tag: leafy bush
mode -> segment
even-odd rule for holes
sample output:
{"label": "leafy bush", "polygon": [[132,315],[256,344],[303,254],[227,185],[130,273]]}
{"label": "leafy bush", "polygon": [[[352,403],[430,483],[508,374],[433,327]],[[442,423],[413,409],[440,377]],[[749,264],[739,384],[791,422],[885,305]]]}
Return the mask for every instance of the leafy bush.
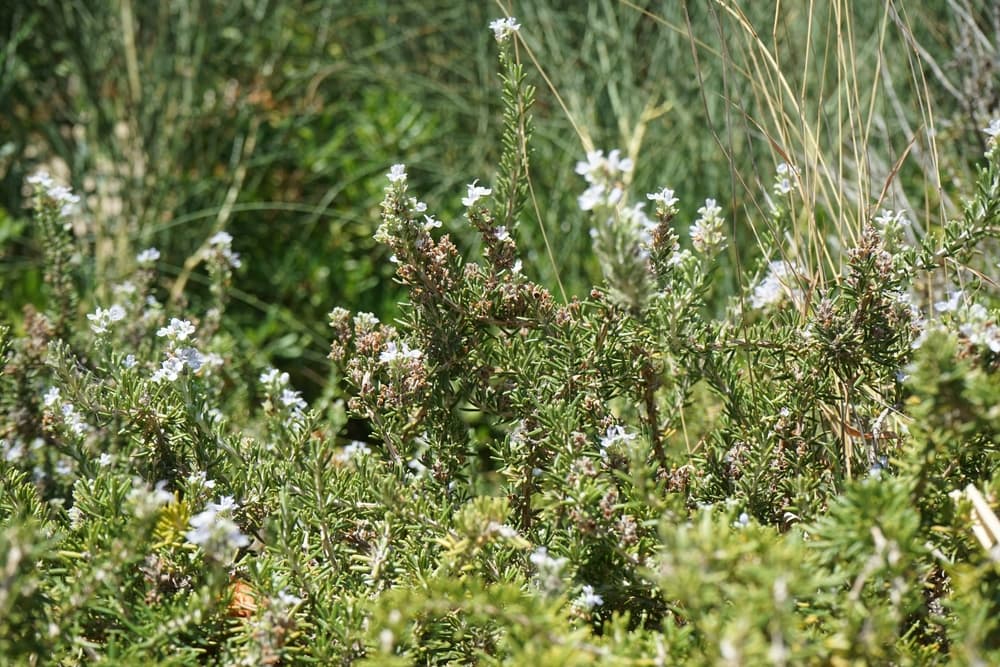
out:
{"label": "leafy bush", "polygon": [[[991,663],[1000,661],[998,521],[989,503],[1000,488],[997,462],[1000,344],[992,261],[978,251],[1000,230],[1000,120],[987,127],[987,156],[962,217],[930,230],[891,210],[866,219],[854,245],[831,259],[844,270],[830,276],[813,250],[776,233],[738,295],[716,295],[727,237],[724,208],[710,198],[683,215],[676,193],[665,186],[636,203],[629,186],[635,163],[617,151],[592,151],[577,165],[583,210],[603,279],[584,300],[557,297],[527,276],[518,242],[529,201],[532,90],[520,62],[516,21],[494,21],[503,83],[503,131],[495,185],[468,184],[462,203],[468,227],[479,236],[480,261],[468,260],[418,195],[403,164],[389,168],[375,240],[385,245],[406,300],[394,325],[339,307],[330,312],[332,370],[324,393],[309,404],[287,374],[260,363],[250,344],[222,325],[242,260],[221,228],[197,250],[209,288],[195,311],[159,287],[160,252],[148,247],[135,254],[135,272],[100,296],[79,289],[82,248],[69,227],[76,196],[45,174],[31,176],[37,229],[46,241],[45,299],[0,333],[0,438],[0,653],[16,663],[424,664],[452,662],[526,664]],[[789,228],[804,202],[800,168],[784,163],[773,176],[767,228]],[[961,266],[963,287],[951,290],[941,266]],[[350,418],[370,430],[363,439],[348,435]]]}

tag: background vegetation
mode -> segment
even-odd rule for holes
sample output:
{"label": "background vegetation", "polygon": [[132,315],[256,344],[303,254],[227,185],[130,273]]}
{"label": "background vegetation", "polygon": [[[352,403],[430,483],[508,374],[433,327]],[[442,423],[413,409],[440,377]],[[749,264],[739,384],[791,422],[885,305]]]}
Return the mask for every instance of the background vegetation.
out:
{"label": "background vegetation", "polygon": [[[24,177],[42,165],[66,177],[86,197],[81,227],[97,258],[90,281],[99,291],[129,269],[127,247],[157,245],[173,272],[204,286],[203,273],[183,262],[223,224],[232,230],[245,261],[230,321],[261,355],[273,358],[314,393],[322,381],[324,333],[317,324],[334,304],[392,317],[399,297],[385,252],[372,241],[386,165],[405,160],[413,183],[454,232],[472,240],[460,224],[453,224],[462,185],[473,178],[492,179],[499,154],[498,79],[486,22],[502,10],[521,17],[528,79],[538,87],[532,179],[538,197],[521,235],[527,271],[546,285],[580,295],[598,275],[586,228],[577,221],[576,197],[582,184],[571,168],[587,149],[619,147],[636,160],[637,193],[668,185],[681,194],[681,210],[692,215],[705,197],[718,198],[733,215],[723,297],[735,289],[740,266],[758,257],[757,239],[782,232],[765,229],[765,195],[775,163],[788,160],[800,165],[808,197],[791,236],[819,244],[855,237],[865,216],[880,201],[936,222],[955,212],[954,187],[969,186],[972,157],[983,153],[981,129],[996,106],[996,32],[988,2],[866,3],[825,0],[775,8],[766,3],[531,2],[509,6],[479,2],[363,3],[240,1],[158,2],[14,2],[0,21],[4,49],[0,53],[0,236],[2,243],[4,307],[10,316],[40,295],[40,247],[26,216]],[[545,250],[540,226],[556,241]]]}

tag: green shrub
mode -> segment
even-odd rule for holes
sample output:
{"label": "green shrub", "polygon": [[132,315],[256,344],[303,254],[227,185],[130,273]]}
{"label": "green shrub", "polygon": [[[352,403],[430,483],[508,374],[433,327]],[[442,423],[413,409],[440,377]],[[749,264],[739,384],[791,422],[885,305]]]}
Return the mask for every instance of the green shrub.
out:
{"label": "green shrub", "polygon": [[[254,349],[222,326],[240,263],[230,234],[220,229],[196,251],[209,286],[196,311],[164,298],[155,248],[137,253],[134,273],[99,297],[78,288],[85,253],[64,223],[73,216],[73,193],[42,173],[32,177],[36,221],[46,241],[45,298],[15,328],[0,328],[0,439],[0,652],[13,663],[316,664],[671,664],[984,663],[999,662],[997,519],[988,502],[1000,488],[997,470],[1000,338],[990,262],[976,250],[1000,230],[1000,120],[987,128],[988,153],[963,217],[925,235],[900,212],[884,211],[866,221],[855,243],[834,259],[844,272],[827,276],[810,249],[778,236],[739,294],[717,295],[728,213],[711,198],[686,217],[669,187],[632,201],[632,161],[616,151],[591,151],[579,165],[581,203],[603,279],[584,300],[557,297],[527,276],[517,243],[529,209],[533,91],[520,64],[518,26],[510,19],[493,23],[501,55],[504,125],[495,187],[471,182],[462,201],[467,226],[479,236],[480,261],[468,260],[417,195],[403,164],[389,167],[376,240],[386,246],[405,297],[394,325],[339,307],[330,312],[332,373],[325,392],[309,404],[287,374],[259,363]],[[786,164],[775,173],[768,225],[785,226],[803,202],[798,169]],[[939,267],[951,262],[969,277],[949,294]],[[348,436],[350,419],[370,430],[363,440]]]}

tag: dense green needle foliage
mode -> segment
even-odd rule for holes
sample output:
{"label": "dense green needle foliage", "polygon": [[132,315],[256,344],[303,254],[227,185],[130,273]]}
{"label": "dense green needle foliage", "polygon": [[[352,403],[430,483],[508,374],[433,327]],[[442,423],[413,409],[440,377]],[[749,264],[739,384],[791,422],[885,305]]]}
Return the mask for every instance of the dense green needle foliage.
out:
{"label": "dense green needle foliage", "polygon": [[[449,174],[460,209],[428,205],[431,176],[386,159],[377,224],[369,230],[401,296],[390,320],[347,301],[328,312],[327,365],[313,372],[320,390],[305,397],[292,376],[263,362],[267,355],[231,314],[248,261],[222,212],[177,272],[158,249],[121,237],[122,275],[102,274],[100,244],[78,230],[81,199],[48,173],[34,172],[24,183],[43,255],[43,282],[21,314],[0,326],[0,661],[12,664],[506,664],[510,665],[835,664],[1000,664],[1000,465],[1000,331],[995,248],[1000,234],[1000,119],[984,128],[985,155],[973,168],[960,210],[946,220],[883,207],[882,195],[860,206],[855,227],[826,223],[851,207],[815,183],[832,158],[794,153],[765,176],[745,175],[764,192],[754,213],[644,174],[654,157],[589,145],[575,166],[573,226],[584,230],[599,278],[577,297],[531,277],[560,269],[561,248],[539,212],[543,181],[535,179],[538,92],[529,75],[527,29],[510,17],[490,23],[499,53],[501,102],[495,180]],[[759,257],[745,251],[734,220],[752,225]]]}

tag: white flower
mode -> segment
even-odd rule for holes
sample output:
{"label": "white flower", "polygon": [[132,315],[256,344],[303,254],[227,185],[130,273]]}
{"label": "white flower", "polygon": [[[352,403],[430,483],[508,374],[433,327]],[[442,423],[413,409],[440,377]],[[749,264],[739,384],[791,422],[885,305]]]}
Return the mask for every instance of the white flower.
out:
{"label": "white flower", "polygon": [[90,430],[90,426],[86,423],[81,415],[71,403],[65,402],[61,406],[61,412],[65,425],[71,432],[78,436],[82,436]]}
{"label": "white flower", "polygon": [[156,332],[158,337],[166,337],[172,341],[186,341],[188,337],[194,333],[195,329],[194,325],[187,320],[181,320],[177,318],[172,318],[169,325],[160,329]]}
{"label": "white flower", "polygon": [[216,484],[216,482],[207,478],[207,473],[204,471],[195,471],[188,475],[187,482],[191,485],[197,487],[209,489],[214,488]]}
{"label": "white flower", "polygon": [[125,316],[125,309],[121,306],[116,304],[107,309],[98,307],[94,313],[88,313],[87,318],[92,322],[91,327],[92,331],[97,334],[102,334],[106,332],[112,323],[122,320]]}
{"label": "white flower", "polygon": [[46,171],[42,170],[27,178],[28,183],[41,189],[48,198],[54,203],[60,207],[60,215],[67,216],[71,214],[80,200],[79,196],[73,194],[71,188],[56,184]]}
{"label": "white flower", "polygon": [[295,413],[299,413],[305,410],[308,406],[304,399],[302,399],[299,391],[289,389],[283,389],[279,400],[288,409]]}
{"label": "white flower", "polygon": [[606,163],[606,167],[609,173],[614,174],[631,172],[633,168],[633,161],[629,158],[620,159],[620,150],[615,149],[610,151]]}
{"label": "white flower", "polygon": [[605,159],[602,150],[591,151],[586,154],[586,161],[578,162],[575,169],[576,173],[583,176],[587,182],[593,184],[598,183],[609,184],[622,174],[631,172],[633,168],[633,162],[630,158],[621,159],[619,149],[613,149]]}
{"label": "white flower", "polygon": [[161,367],[155,371],[151,377],[153,382],[159,383],[165,380],[172,382],[177,380],[184,367],[184,361],[171,353],[165,360],[161,362]]}
{"label": "white flower", "polygon": [[418,349],[412,349],[403,341],[400,346],[394,341],[389,341],[386,348],[380,355],[379,361],[386,364],[394,364],[401,360],[410,359],[420,359],[424,353]]}
{"label": "white flower", "polygon": [[283,590],[278,593],[277,597],[271,599],[273,605],[284,611],[286,611],[302,603],[302,599]]}
{"label": "white flower", "polygon": [[904,211],[894,211],[887,209],[882,209],[879,216],[875,217],[874,222],[879,228],[883,229],[897,227],[907,227],[911,224]]}
{"label": "white flower", "polygon": [[601,595],[595,593],[592,585],[584,585],[581,594],[573,603],[577,606],[589,610],[604,603],[603,598]]}
{"label": "white flower", "polygon": [[799,270],[798,266],[782,261],[774,261],[769,264],[769,270],[767,275],[754,289],[750,299],[751,306],[756,309],[762,309],[780,303],[786,296],[790,296],[794,302],[800,301],[802,297],[801,291],[795,287],[795,277]]}
{"label": "white flower", "polygon": [[129,281],[125,281],[114,286],[113,290],[116,295],[129,296],[135,294],[137,288],[133,282]]}
{"label": "white flower", "polygon": [[645,197],[649,200],[657,202],[668,210],[673,209],[679,200],[675,195],[674,190],[665,187],[657,193],[648,193]]}
{"label": "white flower", "polygon": [[191,529],[185,535],[188,541],[201,547],[209,557],[220,561],[229,562],[235,555],[236,550],[249,544],[249,540],[232,520],[211,509],[206,510],[194,516],[190,520]]}
{"label": "white flower", "polygon": [[259,376],[259,382],[264,385],[270,388],[279,388],[285,385],[289,382],[289,374],[281,372],[274,368],[270,368]]}
{"label": "white flower", "polygon": [[504,241],[510,238],[510,234],[505,226],[497,226],[493,231],[493,235],[497,240]]}
{"label": "white flower", "polygon": [[59,401],[61,397],[61,392],[59,388],[54,385],[47,390],[43,396],[43,405],[46,407],[51,407]]}
{"label": "white flower", "polygon": [[226,247],[230,246],[234,238],[227,232],[223,231],[219,231],[208,240],[209,246]]}
{"label": "white flower", "polygon": [[648,245],[652,243],[652,233],[657,224],[644,213],[645,203],[638,203],[629,207],[623,207],[620,211],[618,217],[618,223],[626,226],[634,230],[636,237],[643,243]]}
{"label": "white flower", "polygon": [[18,462],[25,456],[25,448],[23,442],[17,441],[10,443],[5,440],[0,440],[0,445],[2,445],[3,455],[4,460],[10,462]]}
{"label": "white flower", "polygon": [[204,358],[196,348],[188,347],[178,351],[178,358],[193,371],[196,372],[204,365]]}
{"label": "white flower", "polygon": [[140,252],[136,257],[136,262],[141,266],[147,267],[150,266],[160,259],[161,255],[157,248],[151,247]]}
{"label": "white flower", "polygon": [[206,505],[206,510],[212,511],[218,513],[230,513],[240,507],[239,503],[235,501],[234,496],[221,496],[218,503],[210,502]]}
{"label": "white flower", "polygon": [[685,249],[681,250],[676,247],[666,262],[668,265],[674,267],[683,265],[689,258],[693,257],[689,250]]}
{"label": "white flower", "polygon": [[489,27],[494,32],[495,38],[498,43],[503,43],[513,34],[519,31],[521,26],[514,17],[498,18],[490,22]]}
{"label": "white flower", "polygon": [[113,464],[114,458],[108,453],[106,452],[101,454],[98,460],[98,464],[102,467],[107,467]]}
{"label": "white flower", "polygon": [[566,558],[554,558],[549,555],[546,547],[540,546],[529,557],[530,562],[535,566],[537,574],[536,580],[540,588],[548,592],[558,592],[563,586],[562,571],[568,562]]}
{"label": "white flower", "polygon": [[956,311],[964,298],[964,293],[960,290],[950,291],[948,301],[935,302],[934,307],[939,313],[952,312]]}
{"label": "white flower", "polygon": [[47,190],[55,185],[54,182],[46,170],[40,170],[26,179],[29,184],[41,187],[42,189]]}
{"label": "white flower", "polygon": [[605,199],[604,195],[605,191],[605,187],[600,184],[595,184],[588,188],[578,198],[578,205],[581,210],[586,211],[592,210],[602,203]]}
{"label": "white flower", "polygon": [[239,254],[232,251],[231,246],[233,238],[228,232],[223,231],[219,231],[208,240],[208,244],[215,252],[217,257],[226,263],[232,268],[238,268],[242,265]]}
{"label": "white flower", "polygon": [[705,200],[704,206],[698,209],[699,217],[691,227],[689,231],[695,250],[701,253],[709,254],[722,248],[725,242],[723,231],[723,220],[720,215],[722,210],[717,204],[715,200],[710,198]]}
{"label": "white flower", "polygon": [[982,130],[988,135],[986,157],[993,157],[1000,146],[1000,117],[992,120],[986,128]]}
{"label": "white flower", "polygon": [[166,481],[159,481],[152,490],[145,486],[139,486],[138,479],[127,497],[132,504],[136,517],[142,518],[149,517],[162,506],[174,501],[174,494],[165,489]]}
{"label": "white flower", "polygon": [[575,167],[575,172],[583,177],[589,183],[595,183],[598,179],[601,171],[606,162],[603,157],[603,151],[601,150],[587,152],[585,161],[578,161]]}
{"label": "white flower", "polygon": [[369,312],[359,312],[352,320],[354,326],[358,333],[367,333],[373,331],[378,326],[379,322],[378,318],[373,314]]}
{"label": "white flower", "polygon": [[492,189],[482,187],[477,185],[478,179],[467,186],[467,194],[468,196],[462,199],[462,204],[467,207],[471,207],[482,197],[492,195]]}
{"label": "white flower", "polygon": [[553,571],[560,572],[567,562],[567,558],[554,558],[549,555],[546,547],[540,546],[533,552],[529,558],[530,562],[540,571]]}
{"label": "white flower", "polygon": [[424,215],[424,219],[425,221],[423,226],[425,230],[429,230],[435,228],[439,228],[442,226],[442,222],[436,219],[432,216]]}
{"label": "white flower", "polygon": [[637,434],[627,431],[623,425],[616,425],[608,428],[604,436],[600,437],[600,445],[603,450],[618,444],[629,444],[637,438]]}
{"label": "white flower", "polygon": [[359,441],[351,441],[338,452],[334,456],[335,461],[339,463],[346,463],[357,458],[366,456],[371,453],[371,449],[363,442]]}
{"label": "white flower", "polygon": [[389,181],[393,183],[406,182],[407,176],[405,169],[405,165],[401,164],[395,164],[391,166],[390,171],[386,174]]}
{"label": "white flower", "polygon": [[959,331],[972,345],[985,346],[995,353],[1000,353],[1000,329],[991,320],[991,316],[988,310],[980,304],[973,304],[964,312],[965,320],[959,327]]}
{"label": "white flower", "polygon": [[494,533],[505,539],[518,539],[520,536],[516,529],[506,524],[501,524],[495,521],[490,521],[485,530],[485,534],[490,535]]}
{"label": "white flower", "polygon": [[575,169],[576,173],[582,175],[589,185],[587,189],[578,199],[578,204],[582,210],[591,210],[603,205],[614,206],[624,198],[624,191],[620,182],[621,175],[630,172],[634,166],[631,159],[620,157],[620,151],[616,149],[610,152],[606,158],[601,150],[587,152],[586,160],[578,162]]}

